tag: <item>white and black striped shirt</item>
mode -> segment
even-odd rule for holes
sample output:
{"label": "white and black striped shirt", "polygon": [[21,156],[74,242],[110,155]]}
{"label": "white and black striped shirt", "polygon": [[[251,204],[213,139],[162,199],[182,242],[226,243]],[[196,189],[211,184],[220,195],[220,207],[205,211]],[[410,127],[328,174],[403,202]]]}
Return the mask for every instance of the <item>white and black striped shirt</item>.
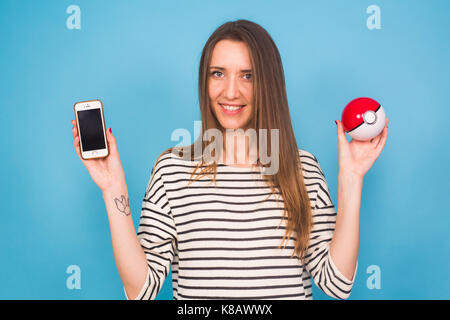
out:
{"label": "white and black striped shirt", "polygon": [[289,240],[285,248],[278,248],[285,233],[285,222],[283,218],[283,202],[275,201],[279,194],[273,195],[257,168],[236,167],[219,164],[217,168],[216,184],[212,184],[212,178],[209,174],[188,185],[195,163],[181,159],[170,153],[163,154],[152,171],[143,202],[138,235],[139,240],[148,260],[148,273],[146,281],[136,299],[155,299],[171,267],[174,299],[312,299],[311,275],[316,284],[329,296],[345,300],[349,295],[355,279],[348,280],[334,264],[329,253],[329,247],[335,227],[336,211],[331,199],[325,177],[317,160],[310,152],[299,149],[305,183],[310,199],[314,223],[310,236],[308,249],[303,260],[291,256],[295,243],[294,236]]}

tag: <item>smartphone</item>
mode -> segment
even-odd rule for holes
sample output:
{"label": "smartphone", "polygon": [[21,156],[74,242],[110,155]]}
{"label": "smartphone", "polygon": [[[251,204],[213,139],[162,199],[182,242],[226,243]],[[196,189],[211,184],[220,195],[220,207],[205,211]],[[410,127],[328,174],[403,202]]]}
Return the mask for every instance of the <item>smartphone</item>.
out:
{"label": "smartphone", "polygon": [[106,137],[106,132],[102,102],[99,100],[92,100],[88,101],[76,102],[74,106],[75,116],[78,131],[80,139],[80,149],[81,157],[86,160],[88,159],[101,158],[107,157],[109,154],[109,150]]}

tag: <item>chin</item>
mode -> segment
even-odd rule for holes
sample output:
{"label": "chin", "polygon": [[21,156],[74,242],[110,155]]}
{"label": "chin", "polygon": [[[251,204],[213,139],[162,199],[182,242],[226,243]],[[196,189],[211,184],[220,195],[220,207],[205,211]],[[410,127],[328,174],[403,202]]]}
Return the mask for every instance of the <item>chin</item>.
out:
{"label": "chin", "polygon": [[[247,127],[249,123],[250,114],[242,114],[242,116],[233,118],[233,116],[230,117],[222,114],[220,109],[216,110],[216,118],[221,126],[225,129],[243,129]],[[218,114],[219,116],[218,118],[217,116]]]}
{"label": "chin", "polygon": [[219,122],[221,126],[225,129],[243,129],[247,126],[245,125],[249,122],[235,121],[226,121],[219,119]]}
{"label": "chin", "polygon": [[219,121],[221,125],[224,129],[236,129],[240,128],[239,124],[236,124],[228,122],[221,122]]}

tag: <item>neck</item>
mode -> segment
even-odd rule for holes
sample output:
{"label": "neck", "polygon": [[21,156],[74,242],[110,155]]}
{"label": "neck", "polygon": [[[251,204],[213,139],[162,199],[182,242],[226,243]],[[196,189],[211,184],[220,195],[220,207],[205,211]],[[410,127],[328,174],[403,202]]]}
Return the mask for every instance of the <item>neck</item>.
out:
{"label": "neck", "polygon": [[257,144],[256,133],[253,137],[251,134],[247,134],[244,130],[238,129],[240,130],[226,130],[224,137],[224,151],[222,154],[222,159],[223,163],[231,165],[244,166],[250,166],[256,164],[258,159],[257,150]]}

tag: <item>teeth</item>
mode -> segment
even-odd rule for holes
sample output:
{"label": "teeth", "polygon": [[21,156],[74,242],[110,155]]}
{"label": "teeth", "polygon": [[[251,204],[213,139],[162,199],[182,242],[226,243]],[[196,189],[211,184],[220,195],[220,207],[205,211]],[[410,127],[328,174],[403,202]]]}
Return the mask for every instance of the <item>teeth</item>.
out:
{"label": "teeth", "polygon": [[231,111],[235,111],[243,107],[244,106],[236,106],[222,105],[225,109]]}

